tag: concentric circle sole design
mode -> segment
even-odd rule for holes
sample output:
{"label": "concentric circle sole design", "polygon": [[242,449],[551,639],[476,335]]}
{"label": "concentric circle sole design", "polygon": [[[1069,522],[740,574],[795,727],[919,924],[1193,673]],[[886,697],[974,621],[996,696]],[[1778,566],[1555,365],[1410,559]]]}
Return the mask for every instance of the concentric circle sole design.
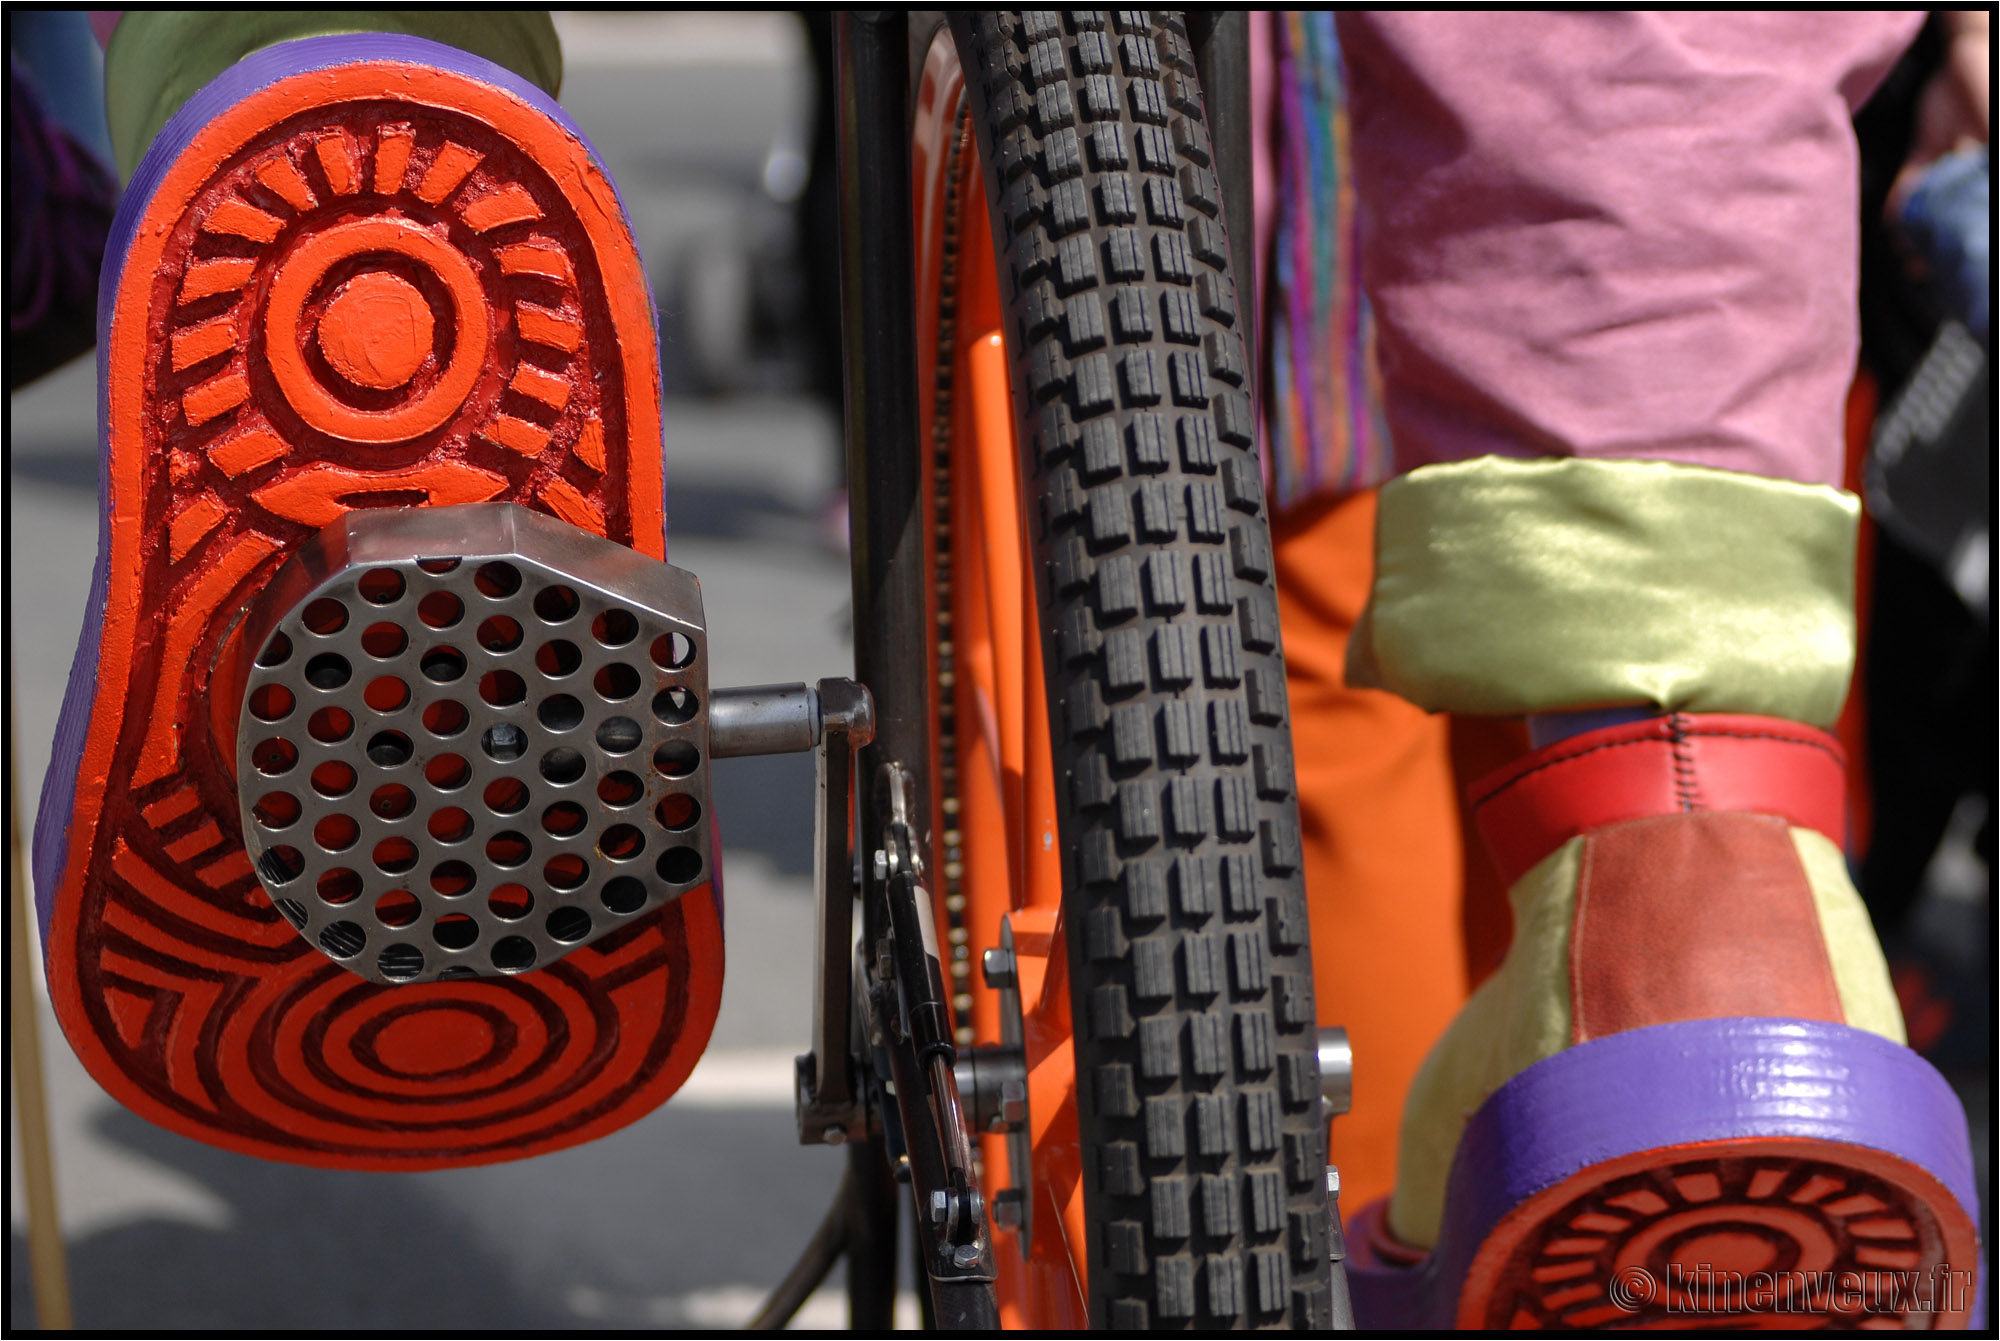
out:
{"label": "concentric circle sole design", "polygon": [[1982,1306],[1974,1163],[1963,1107],[1941,1075],[1907,1047],[1871,1032],[1823,1021],[1760,1017],[1717,1017],[1655,1025],[1594,1038],[1536,1062],[1497,1089],[1468,1120],[1455,1151],[1435,1247],[1427,1253],[1396,1244],[1386,1231],[1386,1201],[1362,1208],[1350,1237],[1350,1280],[1361,1325],[1377,1329],[1844,1327],[1958,1327],[1977,1322]]}
{"label": "concentric circle sole design", "polygon": [[1970,1282],[1979,1257],[1969,1223],[1944,1225],[1930,1208],[1956,1205],[1931,1176],[1886,1153],[1825,1142],[1763,1140],[1708,1143],[1679,1150],[1650,1151],[1595,1166],[1527,1201],[1494,1229],[1479,1252],[1460,1299],[1459,1326],[1481,1330],[1639,1328],[1733,1328],[1785,1322],[1851,1328],[1962,1326],[1973,1301]]}
{"label": "concentric circle sole design", "polygon": [[236,737],[243,829],[258,877],[280,912],[319,950],[370,981],[392,985],[534,971],[642,917],[709,878],[706,658],[699,589],[694,577],[507,503],[349,514],[294,556],[252,609],[247,638],[256,648]]}
{"label": "concentric circle sole design", "polygon": [[66,1033],[100,1084],[138,1113],[198,1139],[271,1158],[362,1169],[435,1167],[517,1158],[591,1139],[648,1112],[677,1089],[704,1047],[719,1003],[722,963],[718,893],[705,888],[621,926],[551,967],[513,977],[386,987],[361,981],[298,937],[261,889],[240,835],[233,765],[236,699],[213,683],[240,650],[245,610],[290,554],[351,509],[500,501],[521,504],[664,558],[656,345],[642,267],[609,181],[553,100],[497,67],[436,43],[367,33],[281,44],[242,60],[177,113],[138,168],[114,228],[100,316],[105,517],[103,548],[36,832],[36,870],[51,991]]}

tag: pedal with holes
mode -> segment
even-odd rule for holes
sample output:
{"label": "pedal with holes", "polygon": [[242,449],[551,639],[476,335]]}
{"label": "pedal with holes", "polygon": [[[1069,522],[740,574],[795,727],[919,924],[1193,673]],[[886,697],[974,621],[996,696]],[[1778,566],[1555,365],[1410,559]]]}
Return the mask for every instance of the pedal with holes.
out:
{"label": "pedal with holes", "polygon": [[699,586],[690,574],[510,503],[350,513],[297,551],[251,606],[235,663],[219,668],[219,700],[243,702],[235,733],[242,829],[259,881],[280,913],[318,950],[365,980],[387,986],[529,972],[618,933],[709,879],[707,652]]}
{"label": "pedal with holes", "polygon": [[132,1110],[181,1134],[259,1157],[333,1167],[410,1170],[501,1161],[561,1149],[620,1129],[671,1097],[705,1049],[722,993],[721,890],[704,763],[711,718],[698,586],[665,561],[657,344],[643,267],[609,176],[553,98],[505,69],[438,43],[382,33],[281,42],[243,58],[191,97],[139,162],[113,225],[101,290],[102,543],[34,838],[35,887],[50,994],[65,1033],[97,1083]]}

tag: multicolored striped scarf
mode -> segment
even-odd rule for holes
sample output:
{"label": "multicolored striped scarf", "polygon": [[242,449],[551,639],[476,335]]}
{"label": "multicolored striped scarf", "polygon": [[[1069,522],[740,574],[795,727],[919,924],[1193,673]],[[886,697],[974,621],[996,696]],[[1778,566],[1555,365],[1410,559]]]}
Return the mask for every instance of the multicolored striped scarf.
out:
{"label": "multicolored striped scarf", "polygon": [[1326,11],[1277,13],[1277,205],[1269,328],[1271,371],[1268,422],[1277,499],[1284,506],[1317,496],[1349,494],[1380,484],[1394,472],[1382,410],[1370,314],[1362,289],[1346,93],[1333,15]]}

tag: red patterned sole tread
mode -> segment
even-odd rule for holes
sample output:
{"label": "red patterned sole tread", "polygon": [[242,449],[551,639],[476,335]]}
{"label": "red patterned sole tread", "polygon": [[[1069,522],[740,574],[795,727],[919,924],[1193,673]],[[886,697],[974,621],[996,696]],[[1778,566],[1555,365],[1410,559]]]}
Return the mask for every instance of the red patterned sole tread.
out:
{"label": "red patterned sole tread", "polygon": [[187,141],[161,176],[125,256],[106,351],[111,499],[109,592],[97,647],[97,677],[48,943],[51,988],[65,1029],[95,1077],[128,1106],[177,1131],[250,1154],[326,1166],[412,1169],[516,1158],[589,1140],[640,1117],[674,1092],[704,1048],[720,998],[722,938],[714,893],[698,893],[546,970],[507,980],[459,980],[393,990],[359,982],[300,940],[269,902],[243,854],[232,773],[234,712],[226,671],[240,614],[293,548],[349,508],[509,499],[663,555],[655,341],[641,265],[610,185],[580,140],[507,78],[415,63],[429,44],[406,43],[410,56],[305,68],[339,39],[314,39],[293,68],[252,87]]}
{"label": "red patterned sole tread", "polygon": [[1743,1140],[1648,1152],[1595,1166],[1519,1206],[1488,1235],[1460,1296],[1459,1324],[1479,1329],[1895,1328],[1964,1325],[1978,1258],[1975,1231],[1956,1201],[1914,1166],[1879,1152],[1809,1140]]}

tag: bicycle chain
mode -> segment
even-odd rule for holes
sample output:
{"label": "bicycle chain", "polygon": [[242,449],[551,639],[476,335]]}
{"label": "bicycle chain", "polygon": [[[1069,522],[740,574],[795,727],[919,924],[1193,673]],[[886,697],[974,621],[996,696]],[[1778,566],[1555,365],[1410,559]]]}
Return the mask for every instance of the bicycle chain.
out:
{"label": "bicycle chain", "polygon": [[976,1039],[970,1020],[973,1002],[970,992],[971,956],[964,916],[962,831],[959,827],[958,767],[955,700],[955,658],[951,608],[952,504],[951,446],[957,295],[956,285],[963,209],[962,158],[971,141],[969,99],[961,92],[947,161],[936,364],[936,388],[933,414],[935,533],[934,579],[937,658],[936,685],[938,708],[938,789],[942,818],[940,880],[946,914],[955,1044],[970,1048]]}

